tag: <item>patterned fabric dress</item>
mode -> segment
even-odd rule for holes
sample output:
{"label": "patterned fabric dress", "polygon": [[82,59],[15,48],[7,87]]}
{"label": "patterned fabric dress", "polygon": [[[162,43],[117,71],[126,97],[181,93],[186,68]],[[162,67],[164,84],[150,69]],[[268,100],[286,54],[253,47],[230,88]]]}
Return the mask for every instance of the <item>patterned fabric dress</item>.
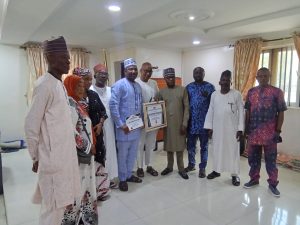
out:
{"label": "patterned fabric dress", "polygon": [[[97,198],[95,184],[95,171],[94,158],[92,155],[91,164],[85,164],[79,163],[79,168],[81,180],[81,197],[75,200],[74,204],[66,208],[63,219],[61,225],[97,225],[98,223]],[[72,118],[73,122],[76,127],[75,133],[75,137],[77,149],[86,152],[84,153],[89,153],[91,149],[91,145],[90,140],[92,141],[92,128],[91,121],[87,114],[80,106],[77,102],[70,97],[70,103],[72,114]],[[88,133],[87,135],[83,128],[85,126]],[[80,116],[82,119],[81,121]]]}
{"label": "patterned fabric dress", "polygon": [[[103,135],[102,131],[101,134],[95,137],[96,141],[96,150],[95,163],[94,161],[95,167],[96,184],[97,198],[99,200],[105,200],[110,192],[109,186],[110,182],[107,171],[105,167],[106,155],[106,149],[104,144]],[[91,90],[87,90],[87,97],[80,101],[81,106],[85,108],[89,115],[91,119],[93,127],[99,123],[102,118],[107,120],[107,116],[105,108],[98,95],[95,91]]]}

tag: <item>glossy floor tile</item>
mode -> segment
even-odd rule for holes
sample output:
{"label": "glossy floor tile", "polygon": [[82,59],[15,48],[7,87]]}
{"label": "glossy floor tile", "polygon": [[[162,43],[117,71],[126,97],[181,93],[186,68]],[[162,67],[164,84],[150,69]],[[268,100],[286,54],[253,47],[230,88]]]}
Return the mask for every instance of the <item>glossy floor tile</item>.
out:
{"label": "glossy floor tile", "polygon": [[4,196],[2,195],[0,195],[0,224],[3,225],[7,225],[6,220],[6,213],[4,201]]}
{"label": "glossy floor tile", "polygon": [[[99,202],[99,225],[106,225],[206,225],[300,225],[300,173],[283,168],[279,168],[279,178],[280,182],[278,187],[281,192],[281,198],[274,198],[268,191],[267,177],[264,164],[262,164],[260,185],[252,189],[243,189],[242,184],[248,181],[248,166],[247,159],[241,158],[241,187],[232,187],[230,174],[222,173],[221,177],[211,180],[198,178],[198,170],[189,173],[190,180],[183,180],[178,174],[176,163],[173,171],[170,175],[154,177],[146,173],[141,184],[129,183],[129,191],[124,193],[117,190],[113,190],[109,199],[104,202]],[[39,205],[33,205],[30,201],[36,183],[36,175],[31,172],[31,163],[26,149],[21,151],[2,155],[4,182],[4,195],[6,214],[8,225],[38,225]],[[166,153],[160,150],[154,153],[154,160],[153,167],[160,172],[166,167]],[[5,214],[0,211],[0,224],[5,225]],[[210,160],[207,169],[207,173],[211,172]],[[185,164],[187,161],[187,154],[185,154]],[[1,196],[0,198],[0,210],[1,208]],[[161,149],[161,143],[158,148]]]}

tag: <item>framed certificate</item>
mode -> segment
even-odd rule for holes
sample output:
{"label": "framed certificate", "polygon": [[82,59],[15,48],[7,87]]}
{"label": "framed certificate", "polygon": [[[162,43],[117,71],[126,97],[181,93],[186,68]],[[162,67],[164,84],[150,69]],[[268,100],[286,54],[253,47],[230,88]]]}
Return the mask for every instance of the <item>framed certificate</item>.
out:
{"label": "framed certificate", "polygon": [[145,128],[146,132],[159,129],[159,128],[166,127],[167,125],[166,112],[165,103],[164,101],[160,101],[158,102],[154,102],[144,103],[143,106],[144,114],[144,118]]}

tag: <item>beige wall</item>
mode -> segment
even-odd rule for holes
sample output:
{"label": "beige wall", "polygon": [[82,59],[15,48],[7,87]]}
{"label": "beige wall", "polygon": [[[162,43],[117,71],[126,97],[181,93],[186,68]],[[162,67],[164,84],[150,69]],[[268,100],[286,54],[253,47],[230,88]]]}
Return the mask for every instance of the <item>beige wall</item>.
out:
{"label": "beige wall", "polygon": [[135,48],[131,47],[127,47],[129,48],[121,48],[110,50],[108,54],[109,62],[109,68],[110,72],[109,83],[111,85],[119,78],[120,74],[116,74],[115,71],[114,66],[114,62],[119,61],[121,61],[127,58],[131,58],[129,57],[135,58],[136,54]]}

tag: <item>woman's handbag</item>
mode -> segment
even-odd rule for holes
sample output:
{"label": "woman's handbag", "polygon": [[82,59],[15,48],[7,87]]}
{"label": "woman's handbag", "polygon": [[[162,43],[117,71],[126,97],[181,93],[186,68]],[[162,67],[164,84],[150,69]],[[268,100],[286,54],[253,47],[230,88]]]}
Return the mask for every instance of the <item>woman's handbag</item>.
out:
{"label": "woman's handbag", "polygon": [[[77,149],[78,162],[82,164],[90,164],[91,162],[92,154],[91,150],[89,153],[86,153],[78,148]],[[78,114],[79,118],[81,121],[83,128],[83,129],[87,136],[89,143],[92,144],[92,142],[91,142],[89,134],[84,123],[83,119],[80,114]]]}

